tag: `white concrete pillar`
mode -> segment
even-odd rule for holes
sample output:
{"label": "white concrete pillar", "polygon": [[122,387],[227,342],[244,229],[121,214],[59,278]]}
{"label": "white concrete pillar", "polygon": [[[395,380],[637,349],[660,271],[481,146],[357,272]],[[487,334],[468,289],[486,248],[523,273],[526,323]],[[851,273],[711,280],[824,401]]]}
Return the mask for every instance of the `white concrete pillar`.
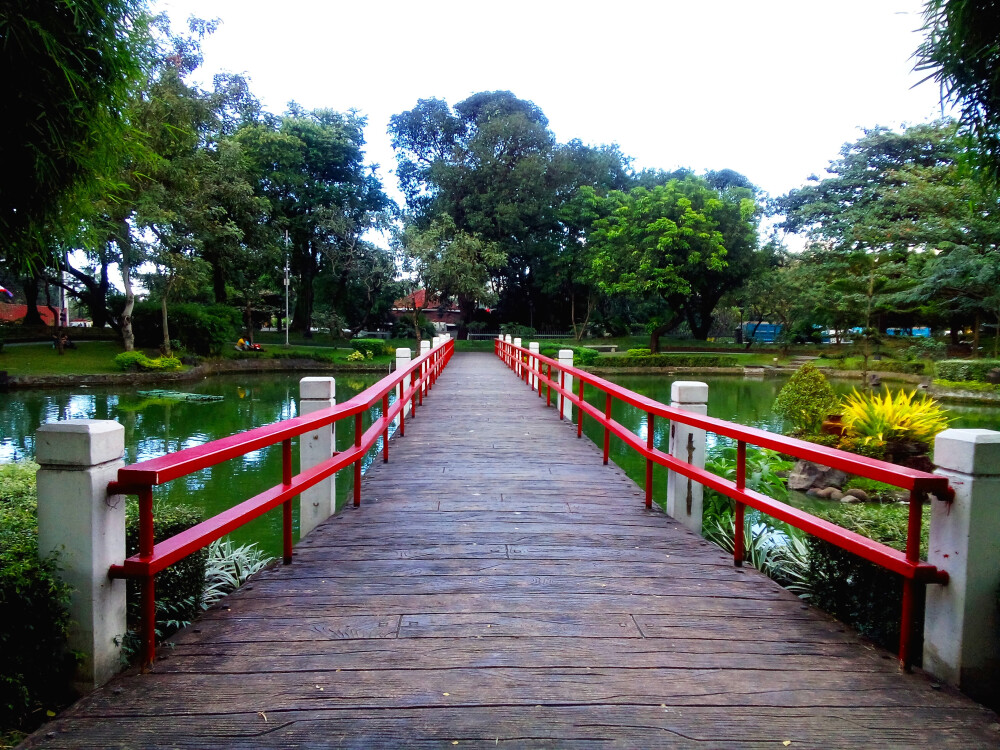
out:
{"label": "white concrete pillar", "polygon": [[36,460],[40,465],[37,477],[39,553],[43,558],[57,552],[61,578],[71,586],[69,648],[82,654],[73,685],[82,693],[96,689],[121,669],[119,642],[126,631],[126,586],[124,580],[112,580],[108,576],[110,565],[123,563],[125,558],[125,496],[107,496],[108,483],[117,479],[117,471],[124,466],[124,429],[118,422],[98,420],[71,420],[40,425],[36,433]]}
{"label": "white concrete pillar", "polygon": [[1000,691],[1000,617],[997,612],[1000,593],[1000,432],[981,429],[947,429],[935,438],[934,459],[938,467],[935,473],[946,477],[956,493],[953,502],[932,499],[928,562],[948,572],[948,585],[927,585],[923,653],[924,670],[960,688],[975,699],[994,702]]}
{"label": "white concrete pillar", "polygon": [[[411,350],[408,348],[396,348],[396,372],[405,369],[412,363]],[[404,388],[409,385],[409,376],[406,381],[397,386],[396,392],[397,400],[403,397]],[[403,414],[409,415],[412,409],[411,405],[413,401],[409,401],[404,408]],[[396,423],[398,424],[398,418]]]}
{"label": "white concrete pillar", "polygon": [[[561,393],[557,401],[557,409],[561,409],[561,413],[564,419],[568,420],[572,420],[573,408],[572,403],[567,400],[565,402]],[[569,349],[561,349],[558,353],[558,361],[560,368],[573,366],[573,350]],[[567,373],[562,380],[563,387],[569,392],[573,392],[573,376]]]}
{"label": "white concrete pillar", "polygon": [[[676,519],[696,533],[701,534],[703,501],[703,485],[676,472],[668,471],[667,514]],[[694,428],[676,421],[671,422],[669,454],[701,469],[705,467],[706,435],[704,430]],[[671,384],[671,406],[700,415],[707,415],[708,385],[697,381],[677,381]]]}
{"label": "white concrete pillar", "polygon": [[[420,351],[419,356],[422,357],[430,351],[431,347],[431,341],[422,340],[420,343]],[[421,377],[424,378],[428,370],[428,364],[425,360],[421,367]],[[426,395],[427,389],[425,383],[422,387],[422,394]]]}
{"label": "white concrete pillar", "polygon": [[[299,511],[300,539],[336,512],[335,474],[303,492],[300,496]],[[300,438],[300,473],[310,469],[330,459],[335,452],[335,423],[326,427],[303,434]],[[307,377],[300,380],[300,391],[299,414],[304,416],[335,405],[335,379],[331,377]]]}
{"label": "white concrete pillar", "polygon": [[[523,374],[522,367],[522,356],[519,352],[514,354],[515,360],[515,371],[520,378]],[[513,339],[513,345],[516,347],[522,347],[522,340],[519,336]]]}
{"label": "white concrete pillar", "polygon": [[[535,370],[539,369],[539,362],[537,358],[539,351],[539,342],[529,342],[529,351],[532,352],[532,356],[530,360],[530,363]],[[533,389],[537,391],[538,383],[538,376],[533,373],[530,377],[532,390]]]}

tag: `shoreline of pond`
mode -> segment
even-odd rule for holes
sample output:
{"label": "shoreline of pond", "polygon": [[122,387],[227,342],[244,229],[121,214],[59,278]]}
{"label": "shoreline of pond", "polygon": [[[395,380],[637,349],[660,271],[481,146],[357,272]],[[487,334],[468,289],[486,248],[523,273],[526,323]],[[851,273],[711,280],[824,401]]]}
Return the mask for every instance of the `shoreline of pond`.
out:
{"label": "shoreline of pond", "polygon": [[8,375],[6,386],[10,390],[40,388],[54,388],[74,386],[141,385],[196,381],[208,376],[232,373],[307,372],[389,374],[391,365],[330,363],[306,358],[290,359],[236,359],[205,362],[182,371],[168,372],[132,372],[93,374],[88,375],[70,374],[45,376],[27,375]]}

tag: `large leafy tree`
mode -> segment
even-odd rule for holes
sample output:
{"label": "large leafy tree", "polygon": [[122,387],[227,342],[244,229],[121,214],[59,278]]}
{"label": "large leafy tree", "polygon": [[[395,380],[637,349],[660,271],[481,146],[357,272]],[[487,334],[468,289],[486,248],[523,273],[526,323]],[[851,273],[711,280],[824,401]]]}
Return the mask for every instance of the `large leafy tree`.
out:
{"label": "large leafy tree", "polygon": [[942,101],[958,104],[962,112],[962,123],[978,140],[977,157],[994,184],[1000,181],[1000,7],[995,0],[927,0],[924,11],[926,39],[917,50],[917,70],[925,71],[940,84]]}
{"label": "large leafy tree", "polygon": [[[912,126],[897,132],[881,127],[866,130],[863,137],[842,147],[840,157],[832,162],[826,179],[810,178],[810,183],[780,198],[776,203],[785,216],[783,228],[806,234],[814,244],[808,260],[820,275],[831,279],[829,310],[852,311],[850,323],[870,332],[888,322],[886,316],[897,307],[898,293],[913,281],[906,274],[907,259],[914,252],[925,250],[929,239],[914,232],[915,221],[929,214],[913,199],[902,200],[914,170],[925,172],[953,167],[960,158],[962,150],[953,121]],[[832,325],[849,323],[840,319]]]}
{"label": "large leafy tree", "polygon": [[[458,229],[450,216],[444,215],[433,219],[425,229],[413,224],[402,233],[401,248],[405,255],[405,266],[415,284],[424,289],[423,299],[430,297],[442,300],[457,298],[462,315],[463,327],[467,326],[479,304],[494,304],[496,300],[495,289],[491,288],[491,281],[508,258],[497,244],[484,241],[481,237]],[[421,311],[418,305],[413,304],[413,324],[419,338],[418,318]]]}
{"label": "large leafy tree", "polygon": [[0,96],[5,106],[5,136],[0,145],[0,255],[7,267],[30,268],[45,260],[54,240],[72,233],[92,198],[104,192],[114,178],[130,123],[121,115],[144,79],[143,73],[151,53],[144,20],[145,0],[5,0],[0,6],[0,69]]}
{"label": "large leafy tree", "polygon": [[330,263],[338,274],[359,268],[363,254],[356,251],[365,232],[384,224],[392,206],[372,168],[364,163],[364,118],[353,112],[343,114],[328,110],[305,111],[294,105],[285,117],[268,119],[240,130],[236,136],[253,160],[257,193],[268,201],[270,209],[269,225],[276,230],[288,232],[292,254],[292,269],[298,281],[293,326],[310,337],[313,313],[316,303],[314,282]]}
{"label": "large leafy tree", "polygon": [[554,227],[555,188],[549,170],[556,142],[539,107],[506,91],[480,92],[452,107],[437,99],[421,100],[414,109],[391,117],[389,129],[397,155],[399,179],[415,222],[426,227],[435,217],[450,216],[458,230],[496,244],[508,259],[498,278],[502,314],[509,318],[529,317],[540,286],[535,274],[551,240]]}
{"label": "large leafy tree", "polygon": [[658,303],[662,315],[652,323],[650,349],[658,352],[660,336],[686,318],[691,319],[704,310],[705,279],[711,273],[723,278],[727,263],[727,242],[739,243],[755,232],[755,208],[721,193],[701,178],[688,175],[651,188],[639,187],[629,192],[613,191],[601,202],[605,217],[596,220],[590,239],[594,246],[593,267],[600,287],[606,294],[631,296]]}

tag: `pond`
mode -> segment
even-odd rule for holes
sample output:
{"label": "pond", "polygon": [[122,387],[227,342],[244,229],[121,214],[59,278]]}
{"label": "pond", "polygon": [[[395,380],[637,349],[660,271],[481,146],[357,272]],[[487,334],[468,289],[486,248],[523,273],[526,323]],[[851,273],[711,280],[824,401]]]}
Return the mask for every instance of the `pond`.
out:
{"label": "pond", "polygon": [[[743,377],[739,376],[682,376],[614,375],[605,377],[621,386],[669,405],[671,384],[676,380],[698,380],[709,385],[708,416],[781,433],[785,421],[773,412],[773,404],[778,392],[790,376]],[[976,405],[943,403],[956,428],[978,428],[1000,430],[1000,407],[989,404]],[[642,487],[645,479],[645,460],[618,440],[611,438],[610,458]],[[612,417],[645,440],[647,436],[647,418],[645,413],[635,407],[618,402],[613,402]],[[662,505],[666,502],[666,469],[654,464],[654,500]],[[669,444],[669,421],[654,420],[654,444],[665,452]],[[734,441],[709,433],[705,439],[709,457],[717,454],[724,447],[734,445]],[[603,430],[594,420],[584,420],[584,433],[598,445],[603,446]],[[829,382],[837,395],[849,394],[857,384],[853,380],[832,378]],[[603,410],[605,396],[588,387],[585,394],[588,401]],[[798,493],[792,493],[791,502],[807,509],[816,501]],[[886,383],[883,387],[894,390],[910,384]]]}
{"label": "pond", "polygon": [[[19,390],[4,394],[0,402],[0,463],[34,457],[34,432],[44,422],[79,418],[116,420],[125,427],[126,463],[139,462],[298,415],[298,392],[301,373],[225,374],[175,386],[180,391],[224,396],[223,401],[187,402],[141,396],[136,392],[150,387],[76,387],[67,389]],[[264,448],[154,489],[154,501],[193,505],[209,517],[280,482],[281,474],[281,445]],[[254,521],[231,535],[238,543],[257,542],[271,555],[281,552],[281,513],[279,508]],[[338,404],[349,399],[383,377],[376,374],[352,374],[335,378]],[[353,419],[339,424],[336,437],[338,450],[353,445]],[[339,508],[352,488],[351,471],[339,472],[336,485]],[[293,440],[293,466],[298,467],[297,440]],[[297,527],[298,513],[296,499],[294,516]]]}

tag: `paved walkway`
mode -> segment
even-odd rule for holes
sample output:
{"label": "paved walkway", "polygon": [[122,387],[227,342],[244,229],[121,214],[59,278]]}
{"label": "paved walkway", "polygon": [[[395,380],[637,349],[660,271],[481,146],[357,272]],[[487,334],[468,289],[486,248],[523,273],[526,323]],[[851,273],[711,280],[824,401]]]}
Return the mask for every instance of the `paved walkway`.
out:
{"label": "paved walkway", "polygon": [[895,660],[751,569],[735,569],[727,555],[658,512],[645,512],[642,493],[617,467],[603,467],[599,450],[554,414],[491,355],[458,354],[402,437],[391,441],[391,464],[378,464],[364,480],[364,505],[331,519],[297,547],[294,565],[272,567],[164,646],[153,674],[122,676],[70,709],[30,739],[27,746],[53,748],[601,747],[798,748],[996,748],[1000,743],[999,717],[947,688],[937,689],[925,675],[899,673]]}

